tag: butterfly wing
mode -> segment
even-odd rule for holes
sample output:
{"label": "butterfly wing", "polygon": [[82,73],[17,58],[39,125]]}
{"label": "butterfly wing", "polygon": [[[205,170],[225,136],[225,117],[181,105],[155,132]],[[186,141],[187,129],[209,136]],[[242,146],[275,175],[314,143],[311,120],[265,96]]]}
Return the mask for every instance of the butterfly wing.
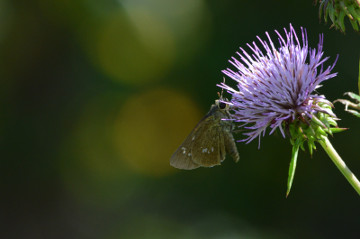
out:
{"label": "butterfly wing", "polygon": [[220,165],[225,158],[226,152],[225,150],[223,130],[221,126],[220,121],[216,114],[212,114],[212,115],[206,118],[198,132],[196,136],[198,138],[194,140],[192,147],[192,158],[193,162],[201,166],[206,167],[211,167],[216,165]]}
{"label": "butterfly wing", "polygon": [[192,138],[194,137],[194,133],[196,132],[196,128],[195,128],[184,141],[180,146],[174,153],[170,159],[170,165],[176,168],[181,169],[189,170],[197,168],[201,166],[193,162],[191,149],[192,149],[193,142]]}
{"label": "butterfly wing", "polygon": [[[221,161],[219,156],[220,152],[219,148],[220,144],[223,145],[223,143],[218,141],[220,136],[221,127],[216,126],[216,118],[213,112],[215,108],[212,108],[209,112],[196,126],[180,146],[175,152],[170,159],[170,165],[176,168],[189,170],[197,168],[201,166],[208,167],[220,164]],[[205,151],[209,150],[208,153],[203,153],[203,149]],[[225,148],[222,153],[225,154]]]}
{"label": "butterfly wing", "polygon": [[201,166],[204,167],[211,167],[216,165],[220,165],[223,160],[225,160],[226,154],[227,152],[233,157],[235,162],[239,161],[239,156],[231,130],[232,130],[232,123],[229,121],[224,121],[221,119],[229,119],[228,111],[221,110],[217,105],[213,105],[208,113],[197,125],[189,135],[175,152],[170,159],[170,165],[176,168],[189,170],[197,168]]}

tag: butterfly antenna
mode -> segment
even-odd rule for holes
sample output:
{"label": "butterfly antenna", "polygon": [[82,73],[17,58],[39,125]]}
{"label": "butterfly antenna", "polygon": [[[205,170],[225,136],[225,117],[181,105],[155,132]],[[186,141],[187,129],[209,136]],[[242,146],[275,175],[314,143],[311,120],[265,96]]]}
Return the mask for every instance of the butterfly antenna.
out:
{"label": "butterfly antenna", "polygon": [[[223,90],[224,90],[222,87],[221,91],[221,95],[218,91],[218,95],[221,100],[223,99]],[[225,77],[223,77],[223,84],[225,84]]]}

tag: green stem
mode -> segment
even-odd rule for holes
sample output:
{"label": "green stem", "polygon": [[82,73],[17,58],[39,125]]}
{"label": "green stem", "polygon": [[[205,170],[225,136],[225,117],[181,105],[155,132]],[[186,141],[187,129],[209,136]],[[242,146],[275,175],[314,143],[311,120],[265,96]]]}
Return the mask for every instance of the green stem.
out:
{"label": "green stem", "polygon": [[[359,68],[358,81],[358,90],[360,96],[360,57],[359,60]],[[359,7],[360,5],[360,0],[358,0],[359,2]]]}
{"label": "green stem", "polygon": [[333,147],[328,138],[324,136],[324,137],[321,138],[323,139],[318,141],[320,144],[324,149],[328,155],[332,160],[337,167],[357,192],[360,196],[360,183],[358,179],[356,177],[346,165],[345,163],[341,158]]}

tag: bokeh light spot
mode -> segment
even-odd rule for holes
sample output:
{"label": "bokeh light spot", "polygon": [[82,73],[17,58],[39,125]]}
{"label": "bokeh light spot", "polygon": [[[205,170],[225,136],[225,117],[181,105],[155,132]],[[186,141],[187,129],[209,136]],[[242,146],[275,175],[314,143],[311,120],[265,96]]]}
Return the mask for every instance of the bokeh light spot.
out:
{"label": "bokeh light spot", "polygon": [[189,98],[175,91],[167,89],[157,89],[129,98],[125,103],[118,116],[116,124],[116,144],[122,159],[124,159],[132,169],[141,173],[158,176],[165,175],[174,171],[169,164],[169,160],[172,154],[199,120],[201,116],[199,109],[196,106]]}
{"label": "bokeh light spot", "polygon": [[[104,24],[102,28],[99,32],[99,38],[97,46],[99,64],[108,76],[115,80],[131,84],[141,84],[147,82],[151,82],[160,78],[168,72],[172,65],[174,58],[174,41],[170,32],[165,24],[154,15],[146,14],[146,12],[137,12],[137,29],[129,20],[123,12],[119,11],[108,19]],[[147,31],[138,31],[140,26]]]}
{"label": "bokeh light spot", "polygon": [[[202,0],[185,0],[181,1],[175,0],[154,0],[150,1],[146,0],[122,0],[121,3],[125,10],[128,17],[142,38],[140,39],[151,42],[153,37],[151,36],[159,36],[157,42],[161,43],[161,37],[156,30],[159,27],[151,22],[144,20],[146,16],[156,16],[157,21],[166,25],[167,29],[170,31],[175,43],[175,52],[177,61],[183,61],[187,62],[205,45],[204,43],[209,39],[209,35],[211,28],[211,16],[207,4]],[[157,34],[148,34],[152,31]]]}

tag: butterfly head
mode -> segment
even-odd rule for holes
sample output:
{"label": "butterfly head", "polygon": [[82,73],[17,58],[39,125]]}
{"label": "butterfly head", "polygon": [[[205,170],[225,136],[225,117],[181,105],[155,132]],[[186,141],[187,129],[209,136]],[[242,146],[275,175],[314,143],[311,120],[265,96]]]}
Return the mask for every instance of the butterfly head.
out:
{"label": "butterfly head", "polygon": [[230,105],[226,103],[220,98],[220,99],[215,101],[215,104],[219,109],[224,110],[228,110],[230,109]]}

